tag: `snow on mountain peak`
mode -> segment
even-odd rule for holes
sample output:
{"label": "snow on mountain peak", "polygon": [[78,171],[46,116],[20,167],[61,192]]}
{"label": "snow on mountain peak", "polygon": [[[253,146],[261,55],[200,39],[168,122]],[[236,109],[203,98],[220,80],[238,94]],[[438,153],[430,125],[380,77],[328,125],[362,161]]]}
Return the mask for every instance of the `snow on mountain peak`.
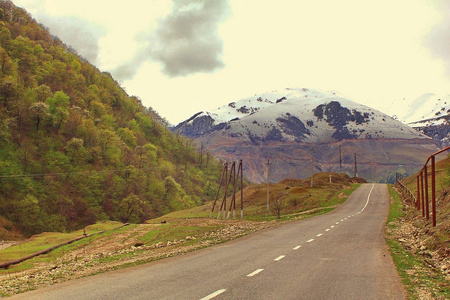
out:
{"label": "snow on mountain peak", "polygon": [[425,138],[425,136],[406,126],[381,112],[342,97],[338,93],[304,88],[286,88],[256,95],[222,106],[210,112],[202,112],[176,126],[176,130],[188,136],[197,137],[213,132],[226,131],[229,136],[240,139],[249,140],[255,143],[273,141],[289,141],[321,143],[336,140],[362,138],[372,139],[377,138]]}

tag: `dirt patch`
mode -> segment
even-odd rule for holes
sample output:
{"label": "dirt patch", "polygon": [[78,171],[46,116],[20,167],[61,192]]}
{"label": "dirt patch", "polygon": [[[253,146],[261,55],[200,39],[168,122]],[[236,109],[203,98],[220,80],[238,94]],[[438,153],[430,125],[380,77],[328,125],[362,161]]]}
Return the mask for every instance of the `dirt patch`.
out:
{"label": "dirt patch", "polygon": [[339,197],[340,199],[348,197],[345,193],[341,193],[338,195],[338,199]]}
{"label": "dirt patch", "polygon": [[19,242],[13,241],[0,241],[0,250],[8,248],[18,243]]}

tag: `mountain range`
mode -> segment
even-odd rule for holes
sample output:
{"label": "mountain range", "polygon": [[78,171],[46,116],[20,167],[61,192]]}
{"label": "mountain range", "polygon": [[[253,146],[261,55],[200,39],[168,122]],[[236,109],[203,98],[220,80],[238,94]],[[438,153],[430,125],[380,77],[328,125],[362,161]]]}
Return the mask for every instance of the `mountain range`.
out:
{"label": "mountain range", "polygon": [[[360,157],[359,175],[376,179],[378,181],[386,181],[396,172],[410,173],[423,163],[426,153],[437,149],[438,143],[428,136],[377,110],[342,97],[338,93],[304,88],[288,88],[255,95],[220,107],[210,112],[200,112],[176,126],[174,130],[186,136],[194,138],[220,158],[227,160],[239,158],[245,158],[247,162],[247,178],[258,183],[265,180],[267,158],[271,163],[271,182],[290,177],[304,178],[309,176],[312,172],[345,170],[350,173],[355,173],[352,167],[355,155]],[[341,148],[341,165],[339,161],[338,148]],[[405,153],[400,149],[409,149]],[[314,161],[313,168],[310,161]]]}
{"label": "mountain range", "polygon": [[410,126],[440,142],[444,146],[450,145],[450,95],[442,97],[429,93],[431,94],[426,94],[418,98],[410,105],[408,110],[404,110],[403,114],[399,114],[399,119],[406,123]]}

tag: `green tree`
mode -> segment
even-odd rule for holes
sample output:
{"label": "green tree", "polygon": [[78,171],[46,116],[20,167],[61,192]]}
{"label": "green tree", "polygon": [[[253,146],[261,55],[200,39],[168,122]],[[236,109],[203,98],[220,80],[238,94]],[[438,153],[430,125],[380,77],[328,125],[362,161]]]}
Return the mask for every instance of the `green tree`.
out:
{"label": "green tree", "polygon": [[125,198],[121,200],[119,207],[122,219],[125,222],[136,222],[134,223],[140,222],[139,217],[143,212],[143,206],[145,205],[143,201],[140,200],[138,196],[132,193]]}
{"label": "green tree", "polygon": [[66,153],[70,160],[71,164],[75,163],[79,165],[83,164],[85,161],[87,156],[87,152],[83,145],[84,143],[83,139],[77,138],[73,138],[67,142],[65,149]]}
{"label": "green tree", "polygon": [[[0,1],[0,172],[1,176],[50,173],[45,176],[3,178],[0,187],[0,211],[3,217],[15,222],[29,234],[42,230],[72,230],[103,219],[141,221],[150,216],[160,215],[174,210],[193,206],[217,187],[216,180],[222,169],[213,163],[205,164],[201,172],[197,169],[198,155],[189,141],[170,132],[167,122],[152,109],[144,107],[138,97],[127,95],[110,73],[103,73],[53,36],[22,9],[15,7],[12,1]],[[27,218],[30,214],[40,219]]]}
{"label": "green tree", "polygon": [[53,97],[53,94],[50,87],[44,84],[43,84],[36,87],[34,89],[36,94],[36,98],[37,102],[44,102],[49,98]]}
{"label": "green tree", "polygon": [[15,213],[18,223],[26,234],[34,234],[42,232],[45,227],[43,223],[44,219],[36,197],[32,195],[28,194],[21,200],[17,204]]}
{"label": "green tree", "polygon": [[6,50],[1,47],[0,48],[0,65],[1,63],[0,72],[1,70],[0,76],[7,75],[13,75],[15,71],[15,66],[11,59],[10,58]]}
{"label": "green tree", "polygon": [[3,99],[3,105],[4,107],[8,107],[8,100],[13,99],[17,99],[17,87],[16,80],[11,76],[7,75],[0,78],[0,94]]}
{"label": "green tree", "polygon": [[5,23],[1,22],[0,25],[0,44],[3,48],[7,48],[9,45],[12,38],[11,37],[11,33],[9,29],[5,27]]}
{"label": "green tree", "polygon": [[137,152],[137,157],[138,159],[136,164],[138,168],[139,169],[143,168],[148,173],[156,167],[157,159],[157,147],[150,143],[148,143],[143,146],[137,146],[136,150]]}
{"label": "green tree", "polygon": [[99,141],[99,145],[101,149],[103,157],[106,163],[117,167],[120,165],[121,157],[120,140],[118,136],[117,136],[115,132],[108,129],[104,129],[100,131]]}
{"label": "green tree", "polygon": [[46,103],[49,107],[49,113],[51,117],[52,125],[56,127],[58,131],[67,120],[69,115],[69,111],[68,111],[70,103],[69,97],[62,91],[57,91],[52,98],[47,98]]}
{"label": "green tree", "polygon": [[117,133],[122,140],[127,146],[132,147],[134,148],[137,144],[137,139],[133,132],[128,128],[119,128],[117,132]]}
{"label": "green tree", "polygon": [[30,108],[31,116],[34,118],[36,131],[39,131],[39,127],[42,121],[46,119],[48,117],[48,113],[49,107],[46,103],[38,102],[30,106]]}
{"label": "green tree", "polygon": [[168,203],[172,210],[176,210],[185,209],[193,206],[194,204],[190,196],[186,195],[185,191],[183,189],[180,184],[178,184],[172,176],[169,176],[164,179],[165,193],[164,198]]}

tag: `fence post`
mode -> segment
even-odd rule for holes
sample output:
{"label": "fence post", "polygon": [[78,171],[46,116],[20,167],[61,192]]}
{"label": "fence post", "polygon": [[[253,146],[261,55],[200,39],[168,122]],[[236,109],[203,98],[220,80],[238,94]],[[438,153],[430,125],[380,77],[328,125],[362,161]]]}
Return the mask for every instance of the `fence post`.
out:
{"label": "fence post", "polygon": [[417,175],[417,204],[416,206],[417,210],[420,210],[420,202],[422,202],[422,216],[429,220],[429,213],[430,215],[429,206],[429,197],[428,174],[428,169],[427,165],[431,160],[431,206],[432,222],[432,226],[435,227],[437,218],[436,213],[436,181],[435,156],[446,151],[450,150],[450,147],[447,147],[436,152],[429,156],[424,165],[420,171]]}
{"label": "fence post", "polygon": [[428,180],[428,169],[426,164],[424,167],[424,178],[425,196],[425,211],[426,219],[429,220],[429,205]]}
{"label": "fence post", "polygon": [[421,178],[421,201],[422,203],[421,202],[422,208],[422,216],[425,217],[424,199],[424,181],[423,170],[422,168],[420,176]]}
{"label": "fence post", "polygon": [[420,210],[420,190],[419,175],[416,176],[417,182],[417,193],[416,206],[416,210]]}
{"label": "fence post", "polygon": [[435,184],[435,156],[432,156],[431,159],[431,189],[432,197],[431,201],[432,211],[432,226],[435,227],[436,225],[436,203]]}

